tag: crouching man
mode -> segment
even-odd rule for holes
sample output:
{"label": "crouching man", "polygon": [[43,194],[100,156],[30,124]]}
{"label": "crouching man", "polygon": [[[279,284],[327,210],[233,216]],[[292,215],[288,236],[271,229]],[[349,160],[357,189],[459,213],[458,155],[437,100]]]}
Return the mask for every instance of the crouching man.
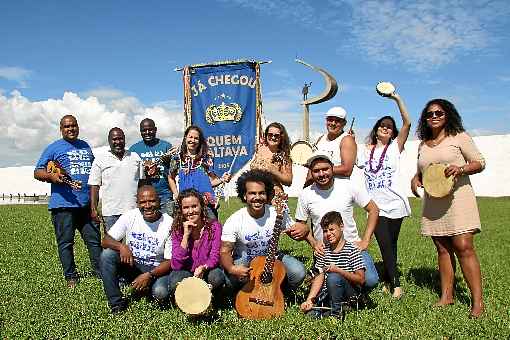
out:
{"label": "crouching man", "polygon": [[[104,250],[101,256],[101,271],[105,293],[110,307],[113,314],[121,312],[127,308],[127,300],[123,298],[119,285],[119,278],[122,277],[129,282],[134,290],[141,293],[150,289],[152,296],[159,302],[165,302],[168,298],[169,275],[171,268],[171,246],[170,231],[173,220],[170,216],[160,211],[160,201],[155,189],[149,185],[143,185],[137,191],[137,208],[133,209],[122,215],[105,235],[102,244]],[[125,244],[121,241],[125,239]]]}

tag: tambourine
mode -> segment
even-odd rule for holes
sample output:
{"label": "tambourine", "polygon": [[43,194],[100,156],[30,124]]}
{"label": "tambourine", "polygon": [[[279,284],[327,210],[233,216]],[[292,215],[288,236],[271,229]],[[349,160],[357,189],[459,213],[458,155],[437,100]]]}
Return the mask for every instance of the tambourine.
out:
{"label": "tambourine", "polygon": [[302,165],[304,166],[309,158],[311,157],[316,148],[305,141],[297,141],[291,146],[290,155],[292,161],[297,164]]}
{"label": "tambourine", "polygon": [[376,91],[379,95],[384,97],[388,97],[394,93],[395,93],[396,89],[394,85],[390,82],[379,82],[376,86]]}
{"label": "tambourine", "polygon": [[436,198],[442,198],[450,194],[453,188],[454,184],[454,176],[445,177],[445,169],[449,166],[444,164],[435,163],[429,165],[423,172],[422,181],[425,192],[430,196]]}
{"label": "tambourine", "polygon": [[175,301],[178,307],[186,314],[192,316],[198,316],[206,314],[210,310],[212,294],[211,291],[211,286],[201,279],[196,277],[189,277],[182,280],[177,286],[175,293]]}

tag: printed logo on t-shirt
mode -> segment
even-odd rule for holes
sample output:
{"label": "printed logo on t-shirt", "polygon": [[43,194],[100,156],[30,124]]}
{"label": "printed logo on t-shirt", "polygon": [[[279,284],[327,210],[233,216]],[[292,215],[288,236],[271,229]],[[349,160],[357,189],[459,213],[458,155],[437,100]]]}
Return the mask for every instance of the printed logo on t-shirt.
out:
{"label": "printed logo on t-shirt", "polygon": [[258,256],[266,255],[267,249],[269,245],[270,240],[272,236],[272,229],[267,229],[265,230],[260,230],[253,234],[249,234],[244,236],[246,243],[247,252],[247,256],[251,259]]}
{"label": "printed logo on t-shirt", "polygon": [[[390,188],[392,185],[392,179],[395,169],[387,165],[388,161],[388,155],[385,155],[384,162],[383,160],[384,165],[377,173],[373,173],[369,170],[370,168],[369,159],[365,163],[365,171],[367,187],[368,191],[385,188]],[[379,160],[372,159],[372,168],[374,169],[378,166]]]}
{"label": "printed logo on t-shirt", "polygon": [[75,149],[66,152],[67,156],[68,156],[69,162],[70,175],[86,175],[90,174],[91,165],[92,165],[91,159],[91,155],[88,150],[82,149]]}
{"label": "printed logo on t-shirt", "polygon": [[137,262],[141,263],[145,265],[155,265],[156,263],[155,259],[157,255],[159,244],[157,237],[151,236],[145,233],[141,232],[131,232],[128,238],[128,245],[133,255],[137,260]]}

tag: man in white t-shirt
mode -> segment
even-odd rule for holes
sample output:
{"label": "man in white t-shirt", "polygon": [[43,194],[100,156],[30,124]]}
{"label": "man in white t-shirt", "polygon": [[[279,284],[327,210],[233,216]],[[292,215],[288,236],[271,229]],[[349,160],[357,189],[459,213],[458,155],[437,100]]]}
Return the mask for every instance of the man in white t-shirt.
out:
{"label": "man in white t-shirt", "polygon": [[[246,206],[230,216],[224,224],[221,237],[222,243],[220,255],[220,262],[226,275],[226,287],[233,292],[237,291],[249,277],[250,271],[249,265],[251,260],[257,256],[267,256],[269,243],[272,237],[277,214],[275,208],[267,204],[272,198],[274,193],[272,177],[269,173],[261,170],[251,170],[242,174],[237,181],[237,188],[238,196]],[[278,258],[283,262],[286,270],[288,287],[293,290],[301,284],[305,276],[305,266],[295,258],[286,254],[279,254]],[[293,222],[285,211],[283,216],[282,229],[287,231]]]}
{"label": "man in white t-shirt", "polygon": [[97,209],[99,198],[99,190],[102,186],[101,195],[101,210],[104,221],[106,233],[111,228],[122,214],[136,207],[136,194],[139,178],[138,174],[139,165],[141,158],[135,153],[125,149],[125,135],[122,129],[115,127],[110,130],[108,135],[109,151],[98,155],[93,161],[88,182],[90,189],[91,215],[92,219],[99,223],[100,217]]}
{"label": "man in white t-shirt", "polygon": [[[101,271],[104,289],[113,315],[127,309],[127,302],[122,296],[119,285],[119,276],[131,282],[131,287],[136,291],[142,292],[150,288],[152,295],[158,302],[165,302],[168,298],[169,275],[171,268],[171,246],[170,231],[173,220],[170,216],[160,211],[159,197],[153,187],[149,185],[144,185],[137,190],[137,202],[138,208],[133,209],[122,215],[107,233],[102,241],[103,251],[101,257]],[[120,241],[125,239],[125,243]]]}
{"label": "man in white t-shirt", "polygon": [[347,113],[345,109],[339,106],[330,108],[325,114],[326,128],[327,132],[321,136],[319,138],[315,144],[318,150],[322,151],[324,153],[328,153],[333,164],[333,175],[341,177],[347,177],[351,176],[356,159],[357,151],[357,146],[351,131],[346,131],[345,127],[347,123]]}
{"label": "man in white t-shirt", "polygon": [[[306,240],[312,247],[315,253],[324,254],[323,234],[320,225],[320,221],[325,214],[330,211],[336,211],[341,213],[344,223],[344,238],[348,241],[357,245],[361,251],[366,269],[365,276],[365,287],[372,288],[378,283],[379,278],[373,261],[366,249],[367,249],[376,226],[379,210],[376,204],[371,199],[364,186],[356,186],[347,178],[339,178],[333,175],[333,163],[328,154],[317,150],[307,161],[307,166],[310,170],[313,181],[312,185],[304,189],[299,196],[295,214],[296,224],[291,230],[307,230],[306,220],[311,219],[312,232],[308,233]],[[363,238],[359,237],[353,214],[353,202],[368,212],[367,226]]]}

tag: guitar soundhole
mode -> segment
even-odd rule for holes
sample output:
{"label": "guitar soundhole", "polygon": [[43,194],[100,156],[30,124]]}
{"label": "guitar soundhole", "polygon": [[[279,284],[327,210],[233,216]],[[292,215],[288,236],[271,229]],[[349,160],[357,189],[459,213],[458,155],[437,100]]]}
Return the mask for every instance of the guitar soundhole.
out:
{"label": "guitar soundhole", "polygon": [[260,278],[260,281],[264,284],[269,284],[272,282],[272,278],[273,279],[271,274],[268,274],[264,275],[264,273],[263,273]]}

